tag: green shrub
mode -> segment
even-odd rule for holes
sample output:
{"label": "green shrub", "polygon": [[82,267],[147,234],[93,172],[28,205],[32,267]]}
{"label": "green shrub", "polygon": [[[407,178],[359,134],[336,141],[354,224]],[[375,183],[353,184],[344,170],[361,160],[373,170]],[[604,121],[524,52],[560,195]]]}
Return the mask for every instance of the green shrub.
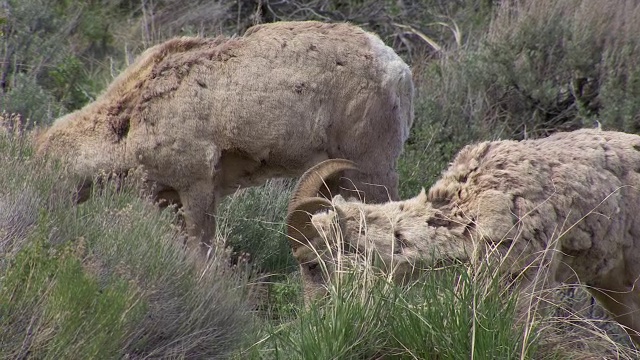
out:
{"label": "green shrub", "polygon": [[[480,136],[472,123],[456,120],[452,115],[460,111],[461,104],[444,101],[440,103],[434,97],[440,95],[431,95],[424,94],[416,99],[415,110],[416,116],[410,136],[405,145],[403,153],[398,161],[398,170],[400,177],[400,198],[409,198],[417,195],[422,188],[428,189],[440,176],[442,172],[452,160],[455,154],[465,145],[477,140]],[[443,76],[436,74],[432,76],[424,74],[433,83],[448,81]],[[439,65],[433,64],[434,69]]]}
{"label": "green shrub", "polygon": [[284,222],[286,214],[286,210],[292,186],[292,181],[285,179],[271,179],[262,186],[243,189],[224,199],[218,210],[217,222],[219,235],[238,254],[249,254],[251,263],[262,272],[271,273],[287,273],[293,270],[296,264],[291,254],[291,250],[286,235]]}
{"label": "green shrub", "polygon": [[35,79],[24,74],[18,74],[14,76],[15,85],[0,97],[0,109],[6,113],[15,114],[20,114],[25,124],[48,124],[66,111],[60,104],[56,102],[52,94],[41,87]]}
{"label": "green shrub", "polygon": [[609,128],[633,132],[639,127],[634,123],[639,109],[637,81],[637,64],[640,47],[634,34],[640,30],[636,28],[640,22],[640,6],[635,2],[627,0],[616,0],[603,7],[599,3],[574,0],[560,2],[544,0],[540,1],[507,1],[500,5],[488,31],[479,42],[455,50],[445,55],[438,71],[442,78],[435,77],[435,81],[424,81],[423,93],[428,97],[433,97],[440,108],[453,103],[459,110],[448,115],[448,121],[469,124],[477,129],[482,138],[498,137],[519,139],[545,135],[557,131],[595,125],[596,119]]}
{"label": "green shrub", "polygon": [[107,56],[121,54],[112,44],[111,23],[118,19],[117,3],[93,2],[32,0],[10,0],[4,2],[0,12],[0,57],[2,61],[0,68],[0,91],[2,95],[0,102],[0,110],[18,113],[24,118],[38,123],[47,124],[65,112],[77,109],[93,99],[105,84],[98,81],[107,77],[111,70],[105,62]]}
{"label": "green shrub", "polygon": [[77,57],[73,56],[68,56],[60,60],[57,65],[47,72],[45,81],[42,81],[49,90],[53,97],[66,109],[79,109],[85,104],[94,100],[94,96],[90,94],[94,91],[94,86],[83,65]]}
{"label": "green shrub", "polygon": [[[77,250],[68,245],[55,247],[45,239],[46,233],[39,233],[40,237],[32,238],[11,260],[4,270],[0,311],[0,326],[3,330],[0,343],[4,344],[2,352],[5,358],[20,358],[26,355],[47,358],[68,358],[80,355],[87,358],[115,357],[126,340],[124,330],[143,316],[144,304],[136,300],[142,295],[122,280],[103,285],[98,280],[84,271],[82,261],[73,253]],[[43,224],[46,219],[39,219]]]}
{"label": "green shrub", "polygon": [[639,31],[640,7],[635,1],[621,0],[611,1],[605,7],[597,3],[573,0],[561,2],[548,1],[518,2],[514,5],[505,5],[500,8],[486,38],[485,63],[494,65],[487,68],[497,83],[491,101],[498,109],[497,117],[505,117],[510,131],[521,137],[525,136],[525,131],[534,136],[546,134],[555,130],[579,127],[583,125],[593,126],[595,118],[608,127],[631,132],[640,129],[634,122],[635,114],[640,110],[638,101],[639,89],[635,80],[638,76],[638,58],[640,47],[634,34]]}
{"label": "green shrub", "polygon": [[19,358],[27,355],[39,358],[65,358],[222,357],[241,345],[250,330],[252,319],[248,311],[246,288],[250,273],[239,267],[229,267],[228,255],[220,248],[206,268],[200,268],[190,253],[186,252],[170,211],[161,212],[141,196],[135,177],[118,189],[111,183],[80,206],[72,206],[72,196],[75,182],[59,165],[32,158],[28,142],[21,142],[19,136],[0,135],[0,210],[0,345],[0,358]]}

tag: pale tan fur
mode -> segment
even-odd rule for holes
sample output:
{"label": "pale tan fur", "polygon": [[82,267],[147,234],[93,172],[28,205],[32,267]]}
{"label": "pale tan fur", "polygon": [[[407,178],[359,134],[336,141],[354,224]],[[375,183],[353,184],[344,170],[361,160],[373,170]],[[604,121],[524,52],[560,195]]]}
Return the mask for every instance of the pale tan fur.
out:
{"label": "pale tan fur", "polygon": [[174,39],[148,49],[116,79],[96,101],[75,112],[58,119],[38,141],[38,152],[67,158],[76,172],[89,179],[103,170],[121,173],[141,165],[148,173],[148,178],[157,184],[157,196],[182,203],[189,233],[206,241],[213,237],[215,208],[220,198],[242,187],[257,185],[272,177],[299,175],[312,165],[329,158],[345,158],[355,160],[364,172],[347,174],[355,182],[338,184],[349,189],[364,189],[367,200],[380,202],[398,198],[396,161],[408,136],[413,119],[413,85],[409,67],[376,36],[346,23],[330,24],[309,21],[273,23],[251,27],[243,37],[208,39],[187,37]]}
{"label": "pale tan fur", "polygon": [[[599,130],[579,130],[574,132],[562,133],[538,140],[485,142],[464,147],[433,188],[411,199],[381,204],[365,204],[336,197],[332,200],[333,210],[321,210],[308,218],[316,230],[315,236],[309,236],[307,246],[294,247],[294,253],[301,265],[308,299],[322,294],[326,279],[319,274],[317,250],[327,262],[336,256],[337,249],[341,248],[345,255],[359,251],[365,246],[374,247],[388,268],[395,267],[399,279],[418,269],[424,269],[442,261],[455,260],[468,262],[489,260],[505,278],[515,280],[516,288],[524,291],[549,288],[561,282],[586,284],[595,296],[629,332],[637,343],[640,339],[636,332],[640,331],[640,163],[640,136]],[[329,252],[326,244],[332,244]]]}

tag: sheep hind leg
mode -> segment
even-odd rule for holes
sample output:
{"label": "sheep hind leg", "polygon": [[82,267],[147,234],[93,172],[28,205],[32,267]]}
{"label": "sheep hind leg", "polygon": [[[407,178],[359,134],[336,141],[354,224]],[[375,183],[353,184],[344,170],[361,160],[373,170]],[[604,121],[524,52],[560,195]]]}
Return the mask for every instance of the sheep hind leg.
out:
{"label": "sheep hind leg", "polygon": [[616,291],[600,289],[591,289],[590,292],[598,301],[602,306],[610,312],[615,320],[624,327],[626,331],[634,342],[640,346],[640,289],[637,285],[633,289],[624,291]]}
{"label": "sheep hind leg", "polygon": [[179,192],[187,235],[186,247],[194,251],[199,251],[202,256],[206,258],[207,253],[211,247],[212,241],[215,236],[216,225],[214,217],[218,200],[218,196],[213,190],[213,186],[208,183],[201,183],[190,187],[188,190]]}

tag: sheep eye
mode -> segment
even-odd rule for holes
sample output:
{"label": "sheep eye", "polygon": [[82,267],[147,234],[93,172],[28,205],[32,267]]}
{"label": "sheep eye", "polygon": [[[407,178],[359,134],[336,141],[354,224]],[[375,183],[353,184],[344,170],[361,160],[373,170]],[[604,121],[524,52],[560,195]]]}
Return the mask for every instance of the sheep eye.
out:
{"label": "sheep eye", "polygon": [[394,253],[398,254],[402,253],[402,250],[407,247],[406,240],[403,235],[399,231],[395,231],[394,233],[395,245]]}
{"label": "sheep eye", "polygon": [[308,270],[312,271],[318,268],[319,263],[313,263],[308,265]]}

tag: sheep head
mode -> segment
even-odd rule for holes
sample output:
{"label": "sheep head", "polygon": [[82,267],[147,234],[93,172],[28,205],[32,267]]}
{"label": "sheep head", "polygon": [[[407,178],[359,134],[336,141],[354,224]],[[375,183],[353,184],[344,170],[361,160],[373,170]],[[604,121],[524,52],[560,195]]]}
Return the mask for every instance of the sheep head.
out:
{"label": "sheep head", "polygon": [[102,173],[110,174],[114,172],[119,175],[128,170],[123,162],[125,148],[123,138],[128,129],[115,129],[111,126],[104,126],[105,122],[100,120],[103,115],[99,108],[93,103],[82,109],[64,116],[56,120],[51,127],[38,133],[34,140],[37,156],[47,155],[63,161],[71,173],[79,177],[80,181],[78,189],[78,201],[82,201],[87,198],[93,179]]}
{"label": "sheep head", "polygon": [[459,259],[468,259],[468,250],[470,244],[465,237],[466,226],[460,221],[448,217],[430,203],[424,190],[416,197],[403,201],[394,201],[381,204],[366,204],[356,200],[346,200],[339,195],[330,200],[315,196],[324,179],[346,169],[353,169],[353,163],[347,163],[343,160],[328,160],[308,170],[301,178],[295,190],[292,196],[287,217],[288,233],[294,256],[299,263],[303,281],[305,303],[326,294],[327,284],[340,272],[338,267],[360,264],[370,265],[386,274],[392,274],[394,280],[400,282],[408,280],[420,269],[427,268],[441,261]]}

